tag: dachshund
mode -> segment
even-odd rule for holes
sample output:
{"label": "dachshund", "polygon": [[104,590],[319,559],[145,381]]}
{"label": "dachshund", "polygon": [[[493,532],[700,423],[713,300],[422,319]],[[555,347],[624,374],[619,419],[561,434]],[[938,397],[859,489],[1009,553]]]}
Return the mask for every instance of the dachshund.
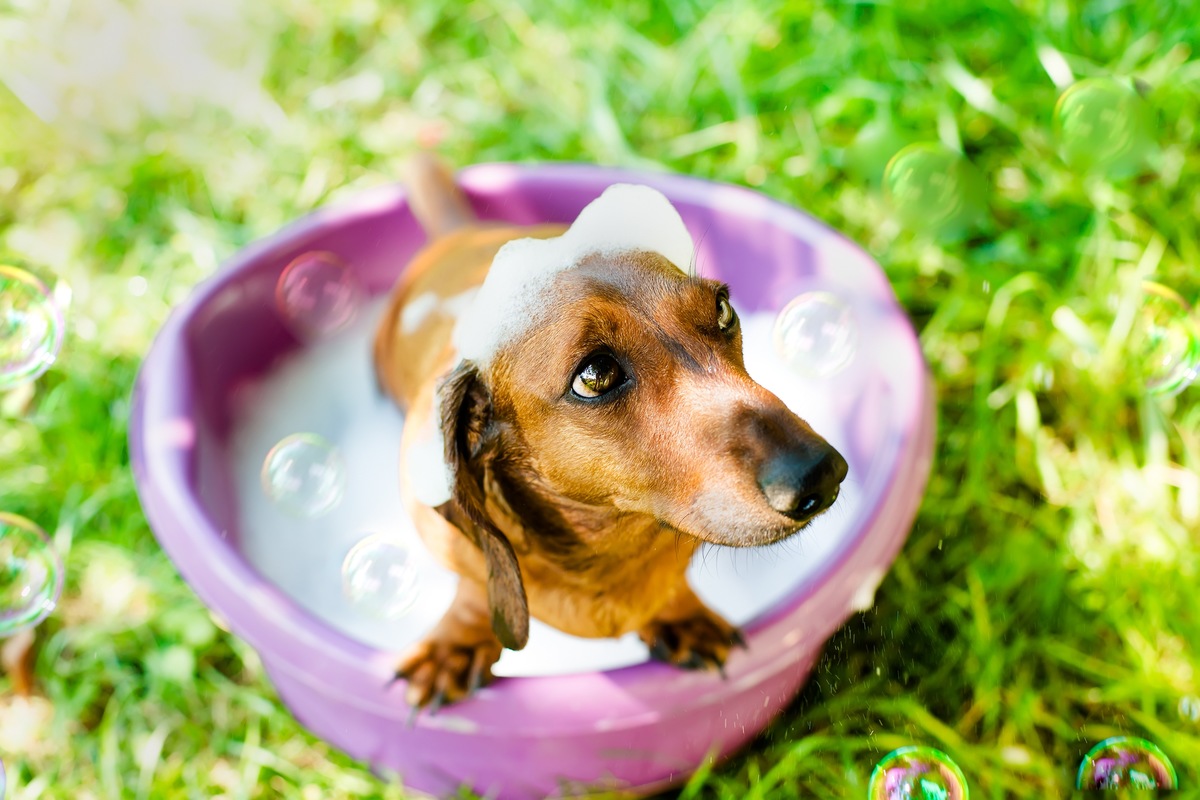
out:
{"label": "dachshund", "polygon": [[684,572],[700,543],[744,547],[772,544],[796,533],[833,504],[849,468],[840,453],[745,372],[739,321],[725,284],[694,275],[692,237],[665,197],[649,187],[616,184],[584,210],[573,224],[524,227],[480,221],[444,166],[430,155],[412,161],[407,182],[410,207],[430,239],[397,280],[374,340],[374,361],[379,382],[406,416],[400,444],[401,496],[424,542],[439,561],[460,576],[454,601],[432,632],[400,657],[395,676],[407,680],[406,700],[416,709],[457,702],[488,682],[503,648],[524,648],[531,616],[576,637],[613,637],[635,631],[656,659],[687,669],[721,669],[732,648],[746,644],[739,631],[696,597]]}

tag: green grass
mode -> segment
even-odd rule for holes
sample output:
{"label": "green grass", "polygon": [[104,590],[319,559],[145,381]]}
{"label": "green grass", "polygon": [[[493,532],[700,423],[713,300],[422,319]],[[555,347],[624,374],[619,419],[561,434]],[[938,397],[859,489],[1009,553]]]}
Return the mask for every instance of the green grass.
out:
{"label": "green grass", "polygon": [[[401,798],[405,794],[305,732],[279,703],[252,650],[214,624],[152,538],[134,494],[125,442],[128,398],[138,362],[170,307],[242,245],[341,195],[395,179],[406,156],[432,139],[451,162],[573,160],[658,168],[755,187],[812,212],[857,239],[881,261],[915,323],[938,384],[940,422],[935,470],[913,533],[870,610],[835,634],[804,693],[748,751],[698,776],[681,791],[687,798],[863,798],[872,765],[889,750],[913,742],[946,750],[967,774],[973,798],[1067,796],[1080,758],[1094,742],[1120,732],[1155,740],[1175,762],[1185,795],[1200,791],[1200,723],[1178,714],[1180,698],[1200,694],[1199,389],[1168,400],[1141,391],[1119,325],[1141,279],[1152,276],[1195,301],[1200,295],[1200,5],[1040,0],[887,3],[641,2],[606,13],[578,0],[383,3],[379,0],[278,0],[244,23],[214,23],[210,42],[220,58],[265,57],[263,84],[288,120],[272,128],[178,93],[163,116],[136,119],[128,131],[104,132],[105,114],[128,106],[115,99],[47,126],[0,87],[0,258],[55,273],[71,286],[70,332],[60,360],[29,395],[0,397],[0,508],[39,521],[67,554],[67,585],[59,610],[41,626],[35,667],[42,699],[19,701],[0,678],[0,748],[13,798]],[[1058,90],[1038,55],[1040,46],[1061,54],[1076,78],[1111,75],[1143,81],[1157,143],[1138,175],[1084,174],[1059,158],[1051,120]],[[941,141],[960,146],[989,181],[987,221],[954,242],[899,225],[880,192],[882,166],[901,141]],[[43,4],[0,2],[0,66],[36,44],[25,34]]]}

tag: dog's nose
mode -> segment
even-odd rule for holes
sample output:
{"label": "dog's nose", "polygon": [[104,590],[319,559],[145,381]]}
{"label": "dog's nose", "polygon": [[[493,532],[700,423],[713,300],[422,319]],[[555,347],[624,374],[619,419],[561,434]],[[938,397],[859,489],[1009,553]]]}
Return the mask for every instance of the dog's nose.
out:
{"label": "dog's nose", "polygon": [[797,521],[811,517],[830,507],[837,498],[840,485],[848,471],[847,462],[834,448],[825,445],[800,452],[782,453],[766,463],[760,474],[759,485],[770,506],[776,511]]}

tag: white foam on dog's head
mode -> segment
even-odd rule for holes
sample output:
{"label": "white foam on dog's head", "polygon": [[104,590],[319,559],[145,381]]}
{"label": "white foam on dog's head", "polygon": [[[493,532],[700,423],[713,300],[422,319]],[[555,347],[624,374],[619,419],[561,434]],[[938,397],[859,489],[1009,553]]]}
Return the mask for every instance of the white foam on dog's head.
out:
{"label": "white foam on dog's head", "polygon": [[497,252],[486,279],[468,308],[464,309],[454,330],[453,342],[460,356],[484,368],[502,347],[519,337],[542,319],[551,302],[547,290],[555,276],[579,264],[585,256],[623,251],[648,251],[658,253],[682,271],[690,265],[695,243],[677,211],[662,193],[645,185],[617,184],[610,187],[582,211],[564,235],[549,239],[521,239],[508,242]]}

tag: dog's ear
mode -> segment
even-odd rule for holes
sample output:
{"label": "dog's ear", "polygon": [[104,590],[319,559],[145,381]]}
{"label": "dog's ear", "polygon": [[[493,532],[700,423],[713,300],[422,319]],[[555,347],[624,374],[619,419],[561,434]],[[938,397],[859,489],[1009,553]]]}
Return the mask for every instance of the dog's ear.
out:
{"label": "dog's ear", "polygon": [[441,511],[451,523],[459,527],[483,552],[488,572],[487,589],[493,628],[499,640],[507,649],[520,650],[527,644],[529,625],[528,604],[517,559],[511,544],[486,513],[483,483],[488,464],[497,454],[499,439],[492,417],[491,399],[475,365],[463,360],[439,385],[440,422],[445,448],[445,461],[451,472],[452,499]]}

